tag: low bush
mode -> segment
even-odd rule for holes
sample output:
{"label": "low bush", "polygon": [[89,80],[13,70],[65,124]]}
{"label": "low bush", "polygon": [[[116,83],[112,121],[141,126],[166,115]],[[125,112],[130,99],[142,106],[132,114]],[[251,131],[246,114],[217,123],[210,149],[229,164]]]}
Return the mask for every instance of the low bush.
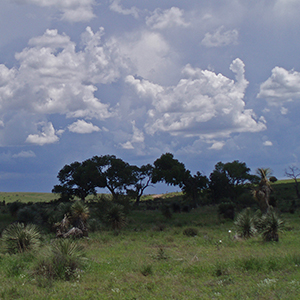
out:
{"label": "low bush", "polygon": [[247,208],[238,214],[238,215],[235,222],[234,223],[236,227],[237,232],[239,236],[244,238],[248,238],[252,237],[255,233],[256,231],[253,213],[252,212],[250,208]]}
{"label": "low bush", "polygon": [[74,240],[70,239],[59,239],[54,242],[51,246],[50,253],[41,259],[38,263],[35,269],[35,275],[39,275],[45,277],[49,279],[54,279],[69,280],[76,279],[82,271],[84,264],[84,255],[83,248],[77,244]]}
{"label": "low bush", "polygon": [[37,250],[40,245],[40,237],[41,239],[40,233],[38,229],[35,225],[31,224],[25,225],[22,223],[13,223],[4,230],[2,234],[2,240],[4,247],[5,251],[9,253],[20,253],[32,250]]}
{"label": "low bush", "polygon": [[187,229],[186,227],[183,231],[183,234],[189,237],[193,237],[198,235],[198,230],[197,228],[189,227]]}

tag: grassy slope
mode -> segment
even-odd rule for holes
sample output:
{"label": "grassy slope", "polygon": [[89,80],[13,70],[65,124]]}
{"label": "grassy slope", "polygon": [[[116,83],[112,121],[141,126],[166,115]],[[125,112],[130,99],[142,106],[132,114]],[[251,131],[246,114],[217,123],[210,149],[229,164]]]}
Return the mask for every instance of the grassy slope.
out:
{"label": "grassy slope", "polygon": [[[298,250],[300,246],[300,211],[293,214],[283,213],[282,217],[288,224],[286,231],[280,235],[280,242],[264,243],[259,236],[248,240],[233,239],[235,232],[233,221],[219,220],[215,207],[202,207],[187,213],[173,214],[173,219],[165,220],[159,211],[133,211],[129,216],[128,226],[118,235],[106,230],[90,234],[90,238],[78,241],[85,247],[87,259],[87,268],[76,280],[68,282],[43,280],[32,276],[31,270],[37,259],[44,256],[44,251],[53,235],[45,236],[44,247],[35,255],[26,254],[9,256],[2,255],[0,261],[0,299],[174,299],[299,299],[300,287],[300,255]],[[295,197],[292,185],[276,183],[276,193],[284,197]],[[195,227],[198,231],[197,237],[186,237],[182,231],[187,227]],[[47,199],[41,195],[34,199]],[[148,270],[150,274],[142,275]],[[19,199],[24,202],[25,197]],[[18,193],[18,197],[24,193]]]}

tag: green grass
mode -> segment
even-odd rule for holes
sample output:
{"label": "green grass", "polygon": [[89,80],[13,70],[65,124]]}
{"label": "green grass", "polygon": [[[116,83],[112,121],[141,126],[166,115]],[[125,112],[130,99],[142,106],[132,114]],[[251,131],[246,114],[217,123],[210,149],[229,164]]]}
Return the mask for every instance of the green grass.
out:
{"label": "green grass", "polygon": [[[300,236],[299,213],[282,215],[293,229],[281,234],[279,243],[264,243],[260,237],[244,240],[233,239],[235,232],[233,221],[218,221],[216,209],[211,207],[204,207],[188,213],[174,214],[171,220],[162,219],[160,212],[150,211],[135,211],[131,212],[129,226],[117,235],[112,231],[106,231],[91,233],[88,239],[83,239],[78,241],[84,248],[86,255],[86,267],[78,272],[78,276],[72,281],[48,280],[40,276],[34,276],[32,272],[36,261],[45,255],[51,236],[46,236],[44,245],[36,255],[29,254],[2,255],[0,261],[0,299],[163,299],[297,299],[300,291],[300,254],[297,250],[300,245]],[[199,234],[195,237],[189,237],[183,234],[184,229],[190,226],[197,228]],[[154,230],[158,222],[165,225],[163,231]]]}
{"label": "green grass", "polygon": [[[279,242],[263,242],[260,236],[244,240],[234,238],[236,231],[233,221],[220,219],[217,214],[217,208],[210,206],[195,208],[188,213],[173,213],[172,219],[166,219],[159,210],[135,210],[130,212],[126,227],[118,232],[106,229],[90,233],[88,238],[78,240],[85,254],[83,267],[77,270],[73,279],[69,281],[47,278],[35,273],[38,262],[48,257],[54,234],[44,234],[41,249],[37,252],[8,255],[3,252],[4,248],[0,242],[0,299],[159,299],[298,299],[300,291],[300,214],[299,208],[293,214],[286,212],[280,216],[286,223],[286,231],[279,234]],[[19,193],[1,193],[0,196],[14,201],[31,202],[49,201],[55,199],[56,195],[51,194]],[[283,202],[296,197],[292,183],[277,183],[273,185],[279,201]],[[0,227],[4,228],[14,219],[8,215],[0,212]],[[184,234],[186,228],[194,228],[198,232],[195,237]],[[164,195],[170,201],[183,196],[180,192],[168,197]],[[147,195],[143,201],[151,200],[152,196]]]}

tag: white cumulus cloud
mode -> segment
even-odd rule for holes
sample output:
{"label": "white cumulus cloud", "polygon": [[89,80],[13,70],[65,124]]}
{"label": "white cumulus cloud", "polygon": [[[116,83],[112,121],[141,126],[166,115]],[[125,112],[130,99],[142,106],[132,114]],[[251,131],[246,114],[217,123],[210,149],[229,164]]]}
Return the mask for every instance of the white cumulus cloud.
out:
{"label": "white cumulus cloud", "polygon": [[101,131],[102,130],[98,127],[94,125],[90,122],[87,122],[83,120],[77,120],[77,121],[68,126],[69,131],[76,133],[84,134]]}
{"label": "white cumulus cloud", "polygon": [[59,141],[59,139],[51,122],[45,123],[47,122],[44,122],[37,124],[41,127],[40,132],[37,134],[29,134],[26,140],[27,143],[36,144],[42,146],[46,144],[51,144]]}
{"label": "white cumulus cloud", "polygon": [[[152,135],[159,131],[168,132],[173,135],[182,136],[197,136],[207,140],[226,137],[235,132],[257,132],[266,129],[266,125],[258,119],[251,109],[246,109],[243,99],[248,82],[245,78],[244,73],[244,63],[239,59],[235,59],[229,67],[235,73],[236,81],[230,79],[222,75],[207,70],[203,70],[187,65],[183,71],[185,78],[181,79],[177,85],[165,87],[151,83],[146,80],[135,79],[131,76],[127,77],[127,83],[133,86],[140,98],[151,98],[152,107],[148,112],[148,117],[145,127],[147,133]],[[222,145],[220,143],[212,147],[216,149]]]}
{"label": "white cumulus cloud", "polygon": [[266,141],[262,144],[265,146],[273,146],[273,143],[270,141]]}
{"label": "white cumulus cloud", "polygon": [[232,44],[234,45],[237,44],[238,38],[238,32],[236,29],[225,31],[224,30],[224,26],[220,26],[214,33],[206,33],[205,36],[202,41],[201,44],[207,47],[221,47],[226,46]]}
{"label": "white cumulus cloud", "polygon": [[134,6],[128,9],[122,7],[121,2],[121,0],[112,0],[110,1],[111,3],[109,7],[110,9],[111,10],[120,14],[127,15],[131,15],[136,18],[140,17],[139,16],[139,10],[135,7]]}
{"label": "white cumulus cloud", "polygon": [[257,96],[259,98],[264,98],[268,100],[270,104],[281,104],[291,100],[300,99],[300,73],[293,70],[289,71],[283,68],[279,67],[273,68],[271,76],[267,80],[261,84],[259,92]]}
{"label": "white cumulus cloud", "polygon": [[156,9],[151,16],[146,19],[146,24],[153,29],[163,29],[173,27],[188,27],[190,24],[186,22],[185,21],[183,17],[184,13],[185,12],[177,7],[173,7],[171,8],[166,10]]}
{"label": "white cumulus cloud", "polygon": [[11,156],[14,158],[25,158],[36,157],[35,153],[33,151],[29,150],[30,151],[24,151],[24,150],[20,152]]}
{"label": "white cumulus cloud", "polygon": [[29,41],[29,46],[15,56],[19,63],[19,68],[14,68],[10,69],[3,65],[0,65],[0,105],[4,108],[16,111],[20,109],[41,114],[53,114],[57,113],[69,117],[105,119],[111,116],[108,104],[104,104],[93,95],[97,90],[96,84],[106,84],[115,81],[120,75],[120,59],[113,49],[103,44],[101,40],[103,33],[102,27],[95,34],[88,26],[85,33],[82,37],[83,51],[76,51],[76,45],[66,34],[59,34],[57,30],[47,30],[44,35],[33,38]]}

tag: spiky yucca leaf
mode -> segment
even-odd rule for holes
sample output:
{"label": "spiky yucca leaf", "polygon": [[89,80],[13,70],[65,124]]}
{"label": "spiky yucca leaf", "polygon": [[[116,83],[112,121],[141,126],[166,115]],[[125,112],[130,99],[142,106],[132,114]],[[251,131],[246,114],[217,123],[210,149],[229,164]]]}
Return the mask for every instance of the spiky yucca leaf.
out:
{"label": "spiky yucca leaf", "polygon": [[118,204],[114,204],[108,209],[107,214],[107,221],[112,227],[112,229],[117,230],[119,230],[127,224],[126,219],[126,217],[123,211],[123,206]]}
{"label": "spiky yucca leaf", "polygon": [[75,201],[73,205],[72,203],[71,210],[73,218],[80,218],[85,223],[89,216],[89,210],[88,206],[83,203],[82,201],[78,200],[79,201]]}
{"label": "spiky yucca leaf", "polygon": [[15,223],[10,225],[3,231],[2,236],[2,240],[5,248],[8,253],[21,253],[27,251],[33,250],[37,250],[40,245],[40,234],[38,229],[35,225],[31,224],[24,225],[23,223]]}
{"label": "spiky yucca leaf", "polygon": [[279,217],[273,207],[268,208],[268,212],[263,215],[260,222],[259,226],[259,230],[262,235],[263,239],[266,241],[278,241],[279,237],[278,233],[283,231],[284,226],[284,222]]}
{"label": "spiky yucca leaf", "polygon": [[244,238],[249,238],[253,236],[256,232],[255,226],[254,223],[254,217],[250,209],[251,208],[246,208],[240,213],[238,215],[235,222],[234,222],[238,233],[239,235],[240,236]]}

